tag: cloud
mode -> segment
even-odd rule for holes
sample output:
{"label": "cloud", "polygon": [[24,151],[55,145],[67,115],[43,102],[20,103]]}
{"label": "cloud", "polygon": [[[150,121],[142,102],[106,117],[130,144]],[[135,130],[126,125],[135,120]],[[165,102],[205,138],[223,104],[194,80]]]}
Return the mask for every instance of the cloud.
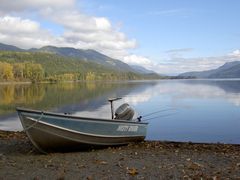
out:
{"label": "cloud", "polygon": [[189,52],[193,51],[193,48],[183,48],[179,49],[173,49],[165,51],[165,53],[176,53]]}
{"label": "cloud", "polygon": [[215,69],[221,66],[227,62],[235,61],[240,60],[240,50],[238,49],[226,55],[209,57],[201,57],[187,58],[185,57],[185,53],[189,53],[193,51],[195,49],[189,48],[183,48],[179,49],[174,49],[166,51],[165,50],[166,56],[160,59],[159,58],[159,63],[152,64],[154,65],[148,68],[152,70],[161,74],[173,75],[177,75],[181,73],[193,71],[203,71],[213,69]]}
{"label": "cloud", "polygon": [[39,27],[40,27],[39,23],[32,21],[28,19],[21,19],[20,17],[16,17],[6,16],[4,17],[0,17],[0,29],[1,33],[7,33],[14,34],[18,33],[23,34],[27,34],[37,32],[39,31]]}
{"label": "cloud", "polygon": [[44,15],[52,18],[50,19],[58,24],[63,26],[65,30],[62,36],[67,43],[72,44],[70,45],[77,48],[90,49],[94,49],[112,57],[122,59],[123,56],[127,54],[127,49],[135,48],[137,43],[135,39],[128,39],[125,34],[119,31],[114,28],[109,20],[105,17],[94,17],[79,13],[78,11],[71,12],[67,10],[63,11],[58,11],[57,13],[53,12],[48,12]]}
{"label": "cloud", "polygon": [[[114,27],[107,17],[103,17],[89,16],[77,9],[77,5],[75,0],[62,1],[56,0],[49,1],[47,0],[13,0],[11,1],[3,0],[3,6],[0,7],[0,19],[1,23],[0,30],[0,41],[4,43],[16,45],[22,48],[40,47],[47,45],[54,45],[62,47],[65,46],[83,49],[94,49],[114,58],[123,59],[123,57],[127,55],[129,49],[135,48],[137,43],[135,39],[129,39],[121,30]],[[53,28],[51,32],[52,27],[57,28],[61,28],[61,33],[55,34]],[[26,18],[27,17],[34,17],[34,19]]]}
{"label": "cloud", "polygon": [[33,21],[29,19],[23,19],[19,17],[3,16],[5,17],[0,17],[0,41],[4,43],[12,44],[23,48],[36,47],[42,46],[43,45],[47,45],[51,42],[54,41],[54,37],[46,30],[40,28],[40,24],[37,22]]}
{"label": "cloud", "polygon": [[155,62],[146,57],[134,55],[129,55],[125,57],[124,58],[124,62],[131,64],[134,64],[141,65],[160,74],[171,75],[177,75],[181,73],[193,71],[203,71],[217,68],[228,62],[236,61],[240,61],[240,51],[239,49],[235,50],[230,53],[226,55],[209,57],[201,57],[189,58],[183,57],[184,52],[185,53],[191,52],[195,49],[189,48],[183,48],[179,49],[174,49],[166,51],[164,52],[167,53],[167,57],[161,59],[160,58],[158,63]]}
{"label": "cloud", "polygon": [[160,73],[158,74],[173,75],[177,75],[184,72],[193,71],[202,71],[217,68],[222,65],[226,62],[230,62],[236,60],[236,57],[232,56],[227,56],[209,57],[187,58],[183,57],[183,53],[193,51],[193,49],[191,48],[183,48],[181,49],[175,49],[166,51],[168,57],[160,59],[161,60],[157,63],[155,62],[150,59],[143,56],[133,55],[135,54],[125,56],[123,60],[124,62],[129,64],[140,65],[154,71]]}
{"label": "cloud", "polygon": [[239,60],[239,55],[236,50],[235,53],[231,53],[227,55],[210,57],[201,57],[193,58],[175,57],[171,57],[167,60],[163,60],[154,67],[153,66],[154,70],[162,74],[179,75],[177,74],[192,71],[203,71],[213,69],[215,69],[221,66],[227,62],[230,62]]}
{"label": "cloud", "polygon": [[189,15],[189,11],[188,9],[184,9],[180,8],[178,9],[169,9],[163,10],[151,11],[147,13],[148,15],[155,16],[172,16],[177,17],[175,16],[180,17],[187,17],[188,13]]}
{"label": "cloud", "polygon": [[56,8],[54,9],[63,8],[72,8],[76,2],[75,0],[70,0],[64,1],[54,0],[48,1],[50,0],[10,0],[12,1],[6,0],[1,0],[0,12],[4,13],[15,12],[20,12],[24,11],[37,10],[45,8]]}
{"label": "cloud", "polygon": [[154,65],[153,61],[152,61],[149,59],[145,57],[136,55],[134,54],[126,56],[123,59],[124,62],[130,64],[135,65],[139,65],[143,66],[147,68],[152,68]]}
{"label": "cloud", "polygon": [[181,48],[179,49],[173,49],[165,51],[165,52],[167,55],[168,56],[173,59],[175,59],[183,57],[183,56],[185,53],[189,53],[193,51],[195,49],[191,48]]}
{"label": "cloud", "polygon": [[234,56],[232,57],[240,58],[240,49],[236,49],[238,50],[235,50],[228,55],[230,56]]}

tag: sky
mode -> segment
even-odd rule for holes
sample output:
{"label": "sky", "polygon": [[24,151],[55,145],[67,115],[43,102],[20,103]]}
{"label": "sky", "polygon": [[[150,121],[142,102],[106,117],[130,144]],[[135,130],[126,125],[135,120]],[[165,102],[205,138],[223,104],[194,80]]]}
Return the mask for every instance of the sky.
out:
{"label": "sky", "polygon": [[231,61],[240,60],[240,0],[234,0],[156,0],[141,1],[137,0],[32,0],[0,0],[0,42],[3,43],[13,45],[26,49],[34,47],[37,48],[48,45],[52,45],[60,47],[72,47],[80,49],[93,49],[109,56],[120,60],[129,64],[140,65],[161,74],[174,75],[185,72],[192,71],[199,71],[213,69]]}

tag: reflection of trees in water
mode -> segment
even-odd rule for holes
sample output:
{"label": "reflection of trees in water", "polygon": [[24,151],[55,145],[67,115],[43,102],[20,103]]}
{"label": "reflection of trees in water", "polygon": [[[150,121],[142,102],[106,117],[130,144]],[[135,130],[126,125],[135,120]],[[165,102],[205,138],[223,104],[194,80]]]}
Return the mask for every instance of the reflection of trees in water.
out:
{"label": "reflection of trees in water", "polygon": [[49,84],[41,84],[19,85],[4,85],[0,86],[0,108],[1,106],[0,114],[3,114],[15,111],[15,106],[21,106],[31,108],[36,108],[47,109],[60,106],[71,103],[76,102],[85,101],[89,99],[94,98],[98,96],[107,91],[111,91],[113,89],[117,87],[114,85],[99,83],[90,82],[88,83],[71,83]]}
{"label": "reflection of trees in water", "polygon": [[140,89],[143,90],[143,83],[115,83],[93,82],[83,82],[79,83],[68,83],[46,84],[42,84],[8,85],[4,85],[0,86],[0,107],[1,109],[0,114],[10,113],[14,112],[16,107],[23,107],[37,109],[46,110],[50,110],[50,109],[71,106],[75,104],[78,107],[72,107],[72,110],[79,107],[79,103],[87,107],[88,105],[94,103],[96,105],[102,104],[100,102],[106,101],[110,97],[114,97],[118,95],[128,94],[131,91]]}
{"label": "reflection of trees in water", "polygon": [[0,113],[2,114],[10,112],[14,110],[16,106],[24,104],[31,105],[36,103],[42,100],[44,96],[45,92],[44,87],[40,85],[34,84],[36,85],[6,85],[0,86],[0,105],[1,109],[2,109]]}
{"label": "reflection of trees in water", "polygon": [[5,85],[1,87],[0,88],[0,105],[6,105],[14,103],[15,104],[20,104],[24,103],[29,104],[33,104],[39,101],[41,101],[44,96],[45,92],[43,87],[38,85],[29,86],[9,85]]}
{"label": "reflection of trees in water", "polygon": [[[113,91],[114,91],[122,86],[121,85],[116,83],[116,84],[105,83],[101,82],[88,82],[84,83],[71,83],[55,84],[47,85],[48,90],[47,91],[43,100],[40,104],[45,104],[47,105],[43,107],[49,110],[49,107],[59,107],[65,105],[72,104],[76,104],[81,102],[85,102],[85,103],[92,99],[96,99],[98,97],[102,97],[105,95],[103,94],[108,94]],[[69,89],[69,86],[71,86],[71,89]]]}
{"label": "reflection of trees in water", "polygon": [[3,86],[3,88],[0,88],[0,105],[6,105],[12,103],[14,100],[14,87],[12,86]]}
{"label": "reflection of trees in water", "polygon": [[134,92],[139,94],[149,88],[153,87],[158,83],[154,82],[120,82],[116,83],[116,82],[111,83],[97,82],[99,83],[94,83],[95,87],[95,89],[91,88],[92,83],[90,83],[80,84],[82,85],[81,89],[82,97],[74,99],[69,104],[67,103],[63,104],[58,108],[58,112],[68,112],[72,113],[86,110],[89,111],[94,111],[102,106],[109,103],[108,102],[107,100],[111,97],[124,97],[125,100],[127,95]]}
{"label": "reflection of trees in water", "polygon": [[87,84],[86,82],[86,87],[89,91],[97,89],[96,88],[96,84],[93,82],[88,82]]}

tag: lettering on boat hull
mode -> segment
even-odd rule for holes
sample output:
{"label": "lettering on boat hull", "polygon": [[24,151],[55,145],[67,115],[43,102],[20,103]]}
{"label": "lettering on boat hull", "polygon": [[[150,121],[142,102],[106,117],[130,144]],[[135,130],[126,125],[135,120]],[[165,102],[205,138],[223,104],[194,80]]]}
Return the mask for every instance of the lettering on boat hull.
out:
{"label": "lettering on boat hull", "polygon": [[119,125],[117,129],[117,131],[128,132],[137,132],[138,128],[138,126],[133,126],[123,125]]}

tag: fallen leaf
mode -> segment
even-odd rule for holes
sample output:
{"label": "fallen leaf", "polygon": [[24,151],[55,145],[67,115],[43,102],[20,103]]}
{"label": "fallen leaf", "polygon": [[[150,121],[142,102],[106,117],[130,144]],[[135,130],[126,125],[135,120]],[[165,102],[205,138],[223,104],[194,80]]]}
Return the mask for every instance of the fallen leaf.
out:
{"label": "fallen leaf", "polygon": [[86,166],[84,165],[78,165],[78,168],[86,168]]}
{"label": "fallen leaf", "polygon": [[93,180],[93,179],[90,175],[89,177],[88,175],[87,180]]}
{"label": "fallen leaf", "polygon": [[104,165],[109,164],[105,161],[100,161],[99,165],[100,164]]}
{"label": "fallen leaf", "polygon": [[217,176],[213,176],[212,179],[214,180],[218,180],[221,179]]}
{"label": "fallen leaf", "polygon": [[138,172],[136,168],[127,168],[127,173],[133,176],[134,176],[138,174]]}
{"label": "fallen leaf", "polygon": [[200,169],[204,166],[198,163],[194,162],[192,163],[188,166],[189,169],[196,170]]}
{"label": "fallen leaf", "polygon": [[122,156],[119,160],[119,161],[123,161],[124,159]]}
{"label": "fallen leaf", "polygon": [[96,160],[96,163],[99,164],[104,165],[109,164],[105,161],[101,160]]}

